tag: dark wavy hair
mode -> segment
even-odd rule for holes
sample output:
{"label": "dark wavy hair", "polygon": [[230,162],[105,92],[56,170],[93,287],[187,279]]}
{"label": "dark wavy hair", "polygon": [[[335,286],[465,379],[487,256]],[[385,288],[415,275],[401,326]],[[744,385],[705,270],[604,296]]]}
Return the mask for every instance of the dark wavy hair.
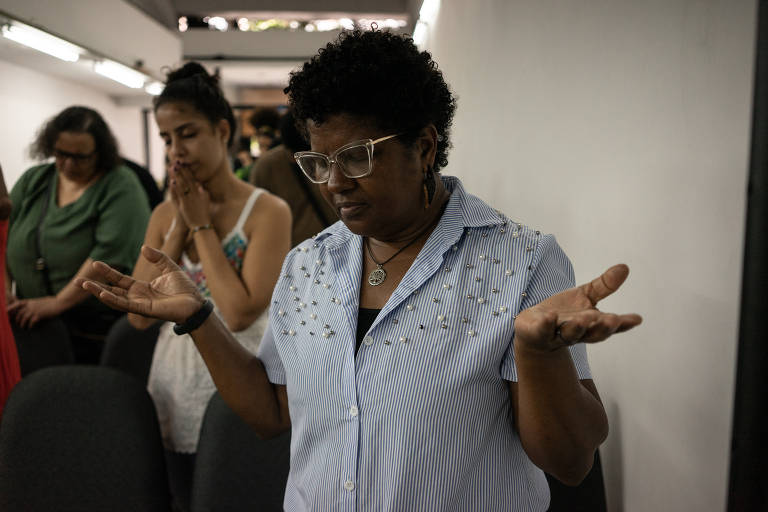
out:
{"label": "dark wavy hair", "polygon": [[450,146],[450,130],[456,106],[456,101],[436,64],[428,52],[418,50],[410,36],[394,34],[388,31],[364,31],[358,30],[342,32],[337,39],[324,47],[298,70],[291,73],[289,83],[284,91],[289,97],[289,103],[300,125],[304,125],[308,119],[320,124],[333,115],[345,114],[372,119],[382,131],[402,133],[400,140],[406,144],[414,144],[421,129],[431,123],[437,128],[438,136],[435,171],[447,165],[447,153]]}
{"label": "dark wavy hair", "polygon": [[250,118],[250,123],[257,133],[272,137],[275,136],[280,124],[281,117],[278,111],[273,108],[263,108],[253,113],[253,114]]}
{"label": "dark wavy hair", "polygon": [[53,156],[55,143],[62,132],[86,133],[93,137],[97,154],[96,169],[107,172],[115,168],[120,162],[118,143],[108,126],[100,114],[94,110],[83,106],[70,106],[49,120],[42,126],[30,148],[30,156],[34,159],[46,159]]}
{"label": "dark wavy hair", "polygon": [[230,124],[230,133],[228,143],[228,147],[232,146],[235,137],[236,127],[236,121],[231,106],[225,98],[219,83],[219,74],[211,74],[200,64],[194,61],[186,63],[183,67],[168,72],[164,89],[153,101],[155,113],[161,105],[170,102],[183,102],[190,105],[202,114],[214,125],[223,118]]}

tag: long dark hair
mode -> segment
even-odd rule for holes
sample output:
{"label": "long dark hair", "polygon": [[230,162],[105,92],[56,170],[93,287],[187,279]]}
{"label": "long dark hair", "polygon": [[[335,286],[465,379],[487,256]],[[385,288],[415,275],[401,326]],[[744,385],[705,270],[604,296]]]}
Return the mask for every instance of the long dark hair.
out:
{"label": "long dark hair", "polygon": [[46,122],[39,131],[35,140],[30,147],[30,156],[35,159],[46,159],[53,156],[55,143],[62,132],[86,133],[93,137],[97,154],[96,169],[103,172],[107,172],[115,168],[120,163],[118,144],[110,129],[100,114],[94,110],[83,106],[70,106]]}
{"label": "long dark hair", "polygon": [[217,74],[211,74],[200,64],[196,62],[189,62],[178,69],[170,71],[167,75],[166,84],[161,94],[153,100],[155,113],[161,105],[170,102],[183,102],[189,104],[206,117],[213,126],[223,118],[229,123],[230,127],[228,146],[231,147],[234,139],[236,128],[236,121],[231,106],[225,98],[219,83],[219,78]]}

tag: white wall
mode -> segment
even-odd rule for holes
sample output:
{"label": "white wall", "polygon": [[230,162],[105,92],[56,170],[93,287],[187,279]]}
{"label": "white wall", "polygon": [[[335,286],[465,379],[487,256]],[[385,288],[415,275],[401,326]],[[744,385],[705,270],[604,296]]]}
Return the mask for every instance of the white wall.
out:
{"label": "white wall", "polygon": [[37,132],[44,122],[68,106],[79,104],[95,109],[103,116],[118,140],[122,154],[140,163],[144,162],[143,138],[141,109],[137,107],[119,107],[107,96],[96,90],[44,74],[0,60],[0,110],[3,114],[0,141],[0,158],[6,183],[9,190],[24,171],[36,162],[29,158],[28,149]]}
{"label": "white wall", "polygon": [[460,98],[447,174],[457,174],[471,190],[515,219],[555,234],[575,265],[578,281],[587,281],[615,262],[628,262],[633,272],[620,294],[604,302],[604,309],[644,314],[644,324],[636,330],[589,349],[592,367],[611,422],[611,434],[602,448],[610,511],[722,511],[726,496],[749,143],[755,4],[752,0],[607,1],[502,0],[446,1],[426,43]]}

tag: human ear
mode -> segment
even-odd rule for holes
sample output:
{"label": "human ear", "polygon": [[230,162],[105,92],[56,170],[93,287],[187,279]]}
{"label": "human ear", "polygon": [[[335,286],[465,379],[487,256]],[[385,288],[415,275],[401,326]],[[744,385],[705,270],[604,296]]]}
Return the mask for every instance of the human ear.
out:
{"label": "human ear", "polygon": [[417,142],[418,147],[423,169],[434,166],[435,157],[437,148],[437,142],[438,134],[435,126],[431,123],[421,129]]}
{"label": "human ear", "polygon": [[230,123],[225,119],[220,119],[216,126],[219,132],[221,138],[225,145],[228,144],[231,131]]}

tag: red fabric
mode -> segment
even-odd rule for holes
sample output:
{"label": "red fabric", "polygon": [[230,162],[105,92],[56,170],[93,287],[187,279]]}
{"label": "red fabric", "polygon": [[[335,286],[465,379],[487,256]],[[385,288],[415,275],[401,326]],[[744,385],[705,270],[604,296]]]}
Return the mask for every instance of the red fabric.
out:
{"label": "red fabric", "polygon": [[0,224],[0,416],[2,416],[3,407],[10,392],[17,382],[21,379],[18,355],[16,346],[6,309],[5,284],[5,269],[8,220],[2,220]]}

